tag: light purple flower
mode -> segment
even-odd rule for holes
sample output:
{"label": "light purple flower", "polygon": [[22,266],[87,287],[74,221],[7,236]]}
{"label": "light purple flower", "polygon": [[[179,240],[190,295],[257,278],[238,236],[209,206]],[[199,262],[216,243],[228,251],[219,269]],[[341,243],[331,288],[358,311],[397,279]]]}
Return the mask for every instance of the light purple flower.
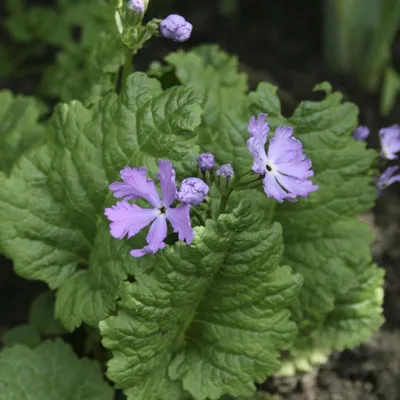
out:
{"label": "light purple flower", "polygon": [[379,192],[386,188],[395,182],[400,182],[400,174],[394,175],[397,170],[398,172],[399,168],[398,166],[393,166],[389,167],[382,173],[377,182],[376,185],[379,191]]}
{"label": "light purple flower", "polygon": [[171,14],[160,23],[160,29],[161,33],[164,37],[174,40],[172,41],[184,42],[190,38],[193,27],[190,23],[185,20],[182,16],[175,14]]}
{"label": "light purple flower", "polygon": [[370,131],[368,127],[361,125],[354,130],[353,135],[354,139],[362,141],[368,140],[367,139],[370,133]]}
{"label": "light purple flower", "polygon": [[216,171],[216,175],[219,176],[224,176],[227,180],[234,175],[234,171],[232,165],[230,164],[224,164],[219,167],[220,168]]}
{"label": "light purple flower", "polygon": [[[184,241],[189,245],[192,241],[194,236],[189,214],[191,205],[184,204],[175,208],[171,207],[176,198],[177,190],[175,182],[175,172],[170,162],[166,160],[159,160],[159,173],[157,174],[160,184],[162,196],[161,200],[153,180],[146,178],[146,168],[134,168],[126,167],[120,172],[123,182],[115,182],[108,187],[114,192],[115,197],[124,199],[112,207],[105,209],[105,214],[111,222],[110,227],[111,236],[122,240],[125,236],[131,238],[148,225],[152,223],[146,239],[148,244],[142,249],[132,250],[130,254],[134,257],[140,257],[149,253],[154,253],[166,246],[164,242],[167,235],[167,220],[171,223],[173,230],[178,233],[179,240]],[[135,204],[130,204],[127,200],[135,200],[140,198],[146,200],[153,208],[142,208]]]}
{"label": "light purple flower", "polygon": [[212,171],[215,166],[215,158],[213,154],[209,152],[205,153],[202,153],[197,159],[199,166],[202,171]]}
{"label": "light purple flower", "polygon": [[264,176],[263,181],[264,190],[267,196],[273,198],[279,202],[283,202],[286,199],[290,201],[296,201],[298,197],[306,197],[312,192],[317,190],[318,186],[313,184],[309,178],[314,175],[311,162],[303,152],[303,147],[301,142],[293,137],[293,128],[286,126],[279,126],[275,131],[275,136],[269,140],[268,154],[265,150],[268,133],[270,129],[268,123],[265,121],[267,114],[260,114],[257,119],[254,115],[250,120],[248,127],[251,138],[246,142],[253,159],[252,171]]}
{"label": "light purple flower", "polygon": [[187,204],[194,205],[198,205],[203,202],[209,191],[208,185],[199,178],[192,177],[183,180],[181,184],[179,192],[177,193],[177,197],[182,203]]}
{"label": "light purple flower", "polygon": [[381,144],[381,153],[384,158],[391,160],[398,158],[398,157],[395,153],[400,151],[400,125],[392,125],[394,126],[384,128],[379,131],[380,138]]}
{"label": "light purple flower", "polygon": [[143,0],[130,0],[129,5],[129,6],[134,12],[138,12],[143,14],[145,12],[145,8]]}

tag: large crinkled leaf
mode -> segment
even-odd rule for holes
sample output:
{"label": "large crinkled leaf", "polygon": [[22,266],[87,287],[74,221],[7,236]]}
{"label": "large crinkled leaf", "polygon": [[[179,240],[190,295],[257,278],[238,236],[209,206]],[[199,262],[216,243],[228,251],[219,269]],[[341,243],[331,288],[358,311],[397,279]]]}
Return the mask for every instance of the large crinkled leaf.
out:
{"label": "large crinkled leaf", "polygon": [[[381,320],[381,308],[375,301],[375,293],[381,286],[380,271],[374,266],[370,266],[371,260],[370,246],[372,242],[372,232],[368,225],[357,220],[357,214],[367,210],[373,206],[377,193],[372,183],[371,168],[376,156],[376,151],[366,149],[363,142],[355,141],[351,134],[357,124],[357,106],[343,101],[340,93],[330,93],[330,88],[325,86],[328,92],[326,98],[319,102],[305,102],[300,105],[288,123],[294,127],[295,136],[303,142],[305,152],[312,161],[315,174],[314,180],[320,187],[318,191],[294,204],[285,203],[276,207],[275,219],[282,224],[285,247],[284,260],[305,278],[295,311],[301,329],[296,346],[303,352],[304,347],[313,348],[342,348],[352,346],[366,340],[377,328]],[[256,92],[250,95],[253,113],[268,112],[267,105],[274,102],[260,85]],[[358,307],[357,299],[368,299],[371,304],[358,313],[353,311]],[[361,282],[367,274],[372,276],[364,286]],[[323,336],[331,337],[326,341]]]}
{"label": "large crinkled leaf", "polygon": [[57,296],[56,311],[59,319],[71,330],[83,321],[96,326],[98,321],[107,317],[115,307],[119,286],[134,260],[129,254],[133,243],[113,239],[109,233],[108,222],[104,216],[104,207],[115,201],[108,190],[109,184],[119,178],[119,171],[125,166],[147,166],[153,175],[159,157],[171,159],[178,173],[184,171],[188,162],[187,155],[196,148],[196,136],[193,132],[200,122],[201,108],[201,99],[191,88],[175,87],[163,92],[158,82],[139,72],[129,77],[126,86],[120,95],[108,95],[94,109],[88,109],[76,101],[58,106],[48,126],[48,144],[40,149],[25,153],[13,169],[10,178],[0,175],[0,246],[8,257],[12,259],[17,273],[29,279],[38,279],[47,282],[51,288],[61,288]]}
{"label": "large crinkled leaf", "polygon": [[252,161],[249,154],[243,144],[246,139],[246,126],[250,113],[247,107],[247,75],[238,72],[237,59],[219,50],[217,46],[206,45],[187,53],[182,52],[172,53],[166,57],[166,61],[175,67],[175,73],[181,83],[194,88],[204,96],[202,125],[198,128],[202,150],[211,151],[216,155],[218,163],[232,163],[238,173],[241,169]]}
{"label": "large crinkled leaf", "polygon": [[315,336],[322,344],[326,346],[330,345],[339,350],[356,346],[370,339],[371,333],[377,331],[384,321],[382,313],[383,299],[383,284],[384,270],[372,264],[368,266],[363,265],[358,271],[356,284],[346,293],[340,296],[336,299],[334,309],[327,315],[322,328]]}
{"label": "large crinkled leaf", "polygon": [[179,246],[167,249],[144,261],[135,272],[136,283],[125,282],[121,287],[120,311],[117,316],[111,317],[100,323],[103,344],[113,352],[114,357],[109,363],[108,376],[119,386],[123,387],[129,399],[166,400],[174,398],[171,394],[178,382],[197,399],[217,399],[225,393],[236,395],[252,395],[255,390],[254,380],[260,382],[280,368],[279,356],[281,350],[289,347],[296,332],[296,326],[290,319],[289,307],[300,286],[300,276],[291,274],[290,268],[279,266],[283,248],[280,225],[276,224],[270,225],[263,223],[263,211],[243,204],[228,215],[221,215],[217,221],[207,221],[206,227],[196,228],[195,242],[190,246]]}
{"label": "large crinkled leaf", "polygon": [[40,102],[32,97],[13,95],[9,90],[4,90],[0,92],[0,170],[8,174],[17,158],[27,149],[33,145],[42,142],[45,136],[44,126],[38,122],[39,118],[46,112],[46,107]]}
{"label": "large crinkled leaf", "polygon": [[114,396],[113,390],[103,379],[99,363],[88,359],[78,359],[69,346],[60,340],[44,342],[34,349],[19,345],[3,349],[0,353],[0,400],[42,400],[46,399],[63,400],[112,400]]}

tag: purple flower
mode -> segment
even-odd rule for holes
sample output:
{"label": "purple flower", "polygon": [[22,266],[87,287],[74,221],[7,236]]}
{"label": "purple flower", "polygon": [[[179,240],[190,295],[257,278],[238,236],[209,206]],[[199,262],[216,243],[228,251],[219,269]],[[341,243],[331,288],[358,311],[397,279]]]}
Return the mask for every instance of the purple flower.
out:
{"label": "purple flower", "polygon": [[185,20],[182,16],[175,14],[171,14],[160,23],[160,29],[161,33],[164,37],[174,40],[172,41],[184,42],[190,38],[193,27],[190,23]]}
{"label": "purple flower", "polygon": [[220,166],[220,168],[216,171],[216,175],[219,176],[224,176],[227,180],[231,178],[230,177],[234,175],[234,171],[232,165],[230,164],[224,164]]}
{"label": "purple flower", "polygon": [[395,182],[400,182],[400,174],[394,175],[397,170],[398,172],[399,168],[398,166],[391,166],[386,169],[382,174],[377,181],[376,185],[380,193],[380,191],[381,191],[390,185]]}
{"label": "purple flower", "polygon": [[[105,209],[105,214],[111,222],[110,227],[111,234],[114,238],[122,239],[126,236],[131,238],[148,225],[152,223],[146,239],[148,244],[142,249],[132,250],[130,254],[134,257],[140,257],[149,253],[154,253],[166,246],[164,240],[167,235],[167,220],[171,223],[173,230],[178,233],[179,240],[184,240],[187,244],[191,243],[194,237],[189,215],[190,205],[184,204],[175,208],[171,207],[176,198],[177,190],[175,182],[175,172],[170,162],[166,160],[159,160],[159,172],[157,176],[160,183],[162,196],[161,200],[153,180],[146,178],[146,168],[134,168],[126,167],[120,172],[123,182],[114,182],[109,187],[114,193],[115,197],[124,199],[112,207]],[[135,204],[130,204],[127,200],[135,200],[140,198],[146,200],[153,208],[142,208]]]}
{"label": "purple flower", "polygon": [[199,166],[202,171],[211,171],[215,166],[215,158],[213,154],[208,152],[209,153],[202,153],[197,159]]}
{"label": "purple flower", "polygon": [[208,185],[199,178],[192,177],[183,180],[181,184],[179,192],[177,193],[177,197],[182,203],[187,204],[194,205],[198,205],[203,202],[209,191]]}
{"label": "purple flower", "polygon": [[398,157],[395,153],[400,151],[400,125],[393,125],[393,126],[381,129],[379,132],[381,144],[381,153],[384,158],[391,160],[398,158]]}
{"label": "purple flower", "polygon": [[129,6],[134,12],[138,12],[143,14],[145,12],[145,8],[143,0],[130,0],[129,5]]}
{"label": "purple flower", "polygon": [[354,139],[362,141],[368,140],[367,139],[370,133],[370,131],[368,127],[361,125],[354,130],[353,135]]}
{"label": "purple flower", "polygon": [[311,162],[303,152],[303,147],[301,142],[293,137],[293,128],[286,126],[280,126],[276,129],[274,137],[269,140],[268,154],[265,150],[268,133],[270,129],[268,124],[265,120],[267,114],[260,114],[257,119],[254,115],[250,120],[248,127],[251,138],[246,142],[253,159],[252,171],[264,176],[263,181],[264,190],[267,196],[273,198],[279,202],[283,202],[286,199],[290,201],[296,201],[298,197],[306,197],[312,192],[317,190],[318,186],[313,184],[309,178],[314,175]]}

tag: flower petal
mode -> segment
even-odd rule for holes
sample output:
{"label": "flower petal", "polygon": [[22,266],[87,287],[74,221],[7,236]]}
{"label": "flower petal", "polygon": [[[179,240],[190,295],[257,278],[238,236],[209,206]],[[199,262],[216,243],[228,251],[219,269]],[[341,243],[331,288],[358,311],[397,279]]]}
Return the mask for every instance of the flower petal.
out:
{"label": "flower petal", "polygon": [[380,191],[384,189],[390,185],[395,182],[399,182],[400,180],[400,174],[394,175],[399,169],[400,167],[398,166],[390,166],[382,173],[378,180],[376,184],[377,187]]}
{"label": "flower petal", "polygon": [[160,158],[159,163],[159,173],[157,174],[158,180],[159,178],[162,194],[162,204],[167,208],[172,204],[175,199],[177,190],[175,180],[175,171],[172,166],[172,163],[166,160],[161,160]]}
{"label": "flower petal", "polygon": [[110,190],[114,191],[114,196],[118,198],[123,198],[126,200],[134,200],[138,198],[142,198],[146,200],[155,207],[161,205],[161,201],[153,180],[147,179],[146,174],[147,172],[145,168],[134,168],[126,167],[120,171],[121,177],[124,182],[114,182],[109,187]]}
{"label": "flower petal", "polygon": [[119,239],[123,239],[127,234],[129,239],[130,238],[137,234],[141,230],[153,221],[161,212],[157,209],[144,209],[134,204],[130,204],[124,200],[116,203],[113,207],[105,209],[105,215],[112,222],[110,225],[110,232],[113,237]]}
{"label": "flower petal", "polygon": [[266,143],[269,130],[270,130],[268,122],[265,121],[267,114],[266,114],[261,113],[258,117],[254,116],[250,119],[248,126],[248,130],[252,138],[259,141],[263,147]]}
{"label": "flower petal", "polygon": [[312,165],[311,160],[307,159],[299,162],[294,162],[280,163],[276,164],[277,170],[278,168],[279,173],[283,174],[299,179],[305,179],[315,175],[312,169],[311,170]]}
{"label": "flower petal", "polygon": [[267,172],[263,180],[264,191],[268,197],[273,198],[279,202],[282,203],[285,199],[289,199],[295,200],[296,196],[290,193],[286,193],[278,183],[275,177],[269,172]]}
{"label": "flower petal", "polygon": [[379,132],[381,142],[382,154],[385,158],[391,160],[396,159],[399,157],[395,154],[400,151],[400,125],[393,125],[393,126],[381,129]]}
{"label": "flower petal", "polygon": [[315,191],[319,188],[317,185],[313,185],[312,181],[305,179],[298,179],[290,176],[286,176],[281,174],[277,174],[276,178],[279,184],[286,190],[290,193],[296,196],[304,197],[308,196],[311,192]]}
{"label": "flower petal", "polygon": [[155,253],[159,250],[164,248],[167,245],[163,242],[167,235],[167,227],[165,214],[160,214],[157,218],[153,223],[150,228],[149,232],[146,238],[148,245],[141,249],[135,249],[130,252],[131,256],[138,258],[150,253]]}
{"label": "flower petal", "polygon": [[168,208],[166,214],[167,218],[170,222],[175,232],[177,231],[179,240],[184,241],[189,245],[193,240],[194,236],[193,229],[191,225],[190,216],[189,214],[190,210],[190,205],[185,205],[175,208]]}
{"label": "flower petal", "polygon": [[164,248],[166,246],[163,242],[167,235],[167,228],[166,215],[161,213],[153,223],[146,238],[147,241],[150,248],[155,249],[159,249],[162,244]]}
{"label": "flower petal", "polygon": [[275,164],[286,162],[295,161],[301,161],[305,159],[305,157],[303,154],[303,147],[301,141],[293,137],[292,138],[293,130],[291,127],[281,126],[276,129],[274,137],[270,140],[269,144],[268,153],[268,160]]}
{"label": "flower petal", "polygon": [[252,170],[256,173],[260,174],[264,174],[266,170],[266,166],[267,158],[265,150],[265,144],[264,144],[253,137],[247,141],[247,146],[249,151],[253,158]]}

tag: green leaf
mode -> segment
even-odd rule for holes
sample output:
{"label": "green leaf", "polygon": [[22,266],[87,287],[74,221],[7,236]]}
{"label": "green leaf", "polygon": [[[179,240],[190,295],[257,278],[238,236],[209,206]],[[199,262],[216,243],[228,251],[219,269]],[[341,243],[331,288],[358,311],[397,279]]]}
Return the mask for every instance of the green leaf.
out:
{"label": "green leaf", "polygon": [[321,329],[319,338],[320,342],[328,344],[339,350],[346,348],[351,348],[369,340],[372,332],[377,331],[383,323],[384,319],[382,314],[383,298],[384,270],[372,264],[366,267],[360,268],[356,284],[346,293],[336,298],[334,310],[328,314]]}
{"label": "green leaf", "polygon": [[[381,307],[375,304],[373,292],[382,284],[377,277],[374,281],[370,292],[363,290],[362,278],[370,269],[373,277],[376,272],[380,276],[379,270],[370,266],[371,260],[370,246],[373,238],[372,232],[368,225],[357,220],[357,214],[372,208],[377,195],[372,180],[372,166],[376,158],[376,151],[365,149],[365,143],[352,139],[352,132],[357,125],[357,107],[351,103],[343,102],[340,93],[329,93],[330,89],[326,83],[318,87],[327,91],[327,97],[319,102],[302,102],[288,122],[294,127],[295,136],[302,141],[306,155],[312,160],[315,176],[313,180],[319,185],[319,190],[294,204],[285,203],[277,206],[274,219],[280,222],[283,227],[285,248],[284,261],[304,277],[304,284],[294,310],[300,328],[300,332],[293,353],[297,350],[304,356],[304,348],[313,349],[335,348],[340,349],[353,346],[367,339],[380,324]],[[354,310],[353,299],[358,296],[371,296],[370,319],[367,312],[353,313],[350,321],[345,312],[340,311],[340,304],[343,300],[349,309]],[[263,91],[257,90],[258,96],[251,96],[253,112],[258,112],[269,100],[264,98]],[[330,337],[325,341],[324,336]]]}
{"label": "green leaf", "polygon": [[56,312],[62,323],[70,330],[81,324],[82,320],[94,326],[114,310],[120,284],[135,262],[128,252],[134,247],[129,241],[113,239],[109,233],[108,222],[104,216],[104,208],[115,202],[108,188],[109,184],[119,179],[119,171],[126,165],[147,167],[151,175],[156,171],[157,159],[161,157],[171,160],[179,176],[191,161],[195,165],[196,161],[188,159],[189,152],[196,151],[196,135],[193,131],[200,124],[201,108],[201,99],[191,88],[175,87],[163,92],[158,82],[141,73],[135,73],[128,78],[126,87],[119,96],[112,94],[107,96],[95,107],[88,109],[76,101],[58,106],[48,126],[47,145],[24,154],[14,167],[10,177],[0,176],[0,246],[13,261],[16,272],[27,279],[36,279],[46,281],[52,289],[61,288],[57,295]]}
{"label": "green leaf", "polygon": [[69,346],[58,339],[57,341],[46,341],[34,349],[19,345],[4,349],[0,353],[0,400],[43,400],[47,399],[68,400],[112,400],[114,395],[111,387],[103,381],[100,366],[97,362],[86,359],[78,359]]}
{"label": "green leaf", "polygon": [[4,90],[0,92],[0,170],[8,174],[13,164],[24,151],[35,144],[43,141],[44,137],[44,126],[38,122],[39,118],[45,113],[46,107],[36,99],[32,97],[13,95],[9,90]]}
{"label": "green leaf", "polygon": [[55,297],[53,292],[49,291],[42,293],[35,298],[31,305],[29,312],[29,323],[33,326],[44,336],[49,335],[60,335],[65,333],[65,330],[58,319],[55,318],[55,312],[54,308],[55,302]]}
{"label": "green leaf", "polygon": [[37,329],[32,325],[28,324],[24,324],[15,327],[11,329],[4,334],[3,339],[4,346],[9,347],[13,346],[17,344],[24,345],[28,347],[34,348],[41,342],[40,335]]}
{"label": "green leaf", "polygon": [[118,315],[101,322],[100,327],[104,346],[112,350],[114,357],[109,363],[108,376],[124,389],[129,399],[163,400],[174,398],[171,394],[179,382],[197,399],[218,399],[222,394],[250,395],[255,392],[254,380],[260,382],[280,368],[279,356],[282,349],[288,348],[296,332],[296,326],[290,320],[289,306],[298,292],[301,282],[300,276],[292,275],[289,268],[279,266],[283,248],[280,225],[267,226],[262,222],[263,212],[243,204],[231,214],[220,216],[217,221],[208,220],[205,228],[196,228],[195,242],[190,246],[175,246],[158,253],[155,257],[147,258],[135,270],[135,283],[124,282],[120,291],[121,301]]}
{"label": "green leaf", "polygon": [[359,268],[355,285],[347,292],[337,297],[332,311],[327,314],[322,324],[311,332],[305,337],[301,337],[297,340],[296,347],[292,349],[290,357],[285,360],[279,374],[293,376],[297,371],[306,372],[311,371],[314,365],[325,363],[332,349],[341,350],[354,347],[369,340],[373,332],[377,331],[383,323],[384,319],[382,314],[383,298],[384,271],[372,264],[367,265],[361,264]]}
{"label": "green leaf", "polygon": [[236,172],[241,171],[245,165],[251,165],[251,158],[245,146],[247,138],[246,123],[250,115],[247,105],[247,78],[245,74],[237,72],[237,59],[223,52],[216,46],[205,45],[189,53],[180,52],[174,53],[166,57],[166,61],[175,67],[176,74],[182,84],[195,88],[204,98],[203,106],[204,110],[202,123],[198,130],[200,138],[200,144],[203,151],[211,151],[216,155],[218,163],[232,163]]}

